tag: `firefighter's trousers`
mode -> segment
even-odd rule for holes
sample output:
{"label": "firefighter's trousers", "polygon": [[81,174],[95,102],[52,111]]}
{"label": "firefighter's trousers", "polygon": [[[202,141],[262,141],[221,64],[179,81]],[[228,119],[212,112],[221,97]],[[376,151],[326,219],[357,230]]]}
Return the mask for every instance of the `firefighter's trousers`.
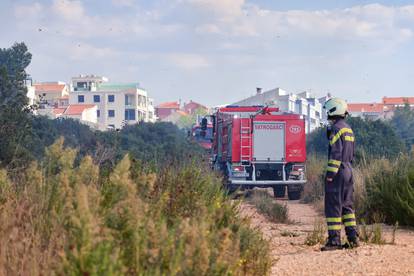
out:
{"label": "firefighter's trousers", "polygon": [[342,222],[345,227],[346,235],[350,238],[357,236],[356,221],[353,205],[353,198],[354,184],[352,172],[352,168],[350,163],[342,163],[337,174],[334,177],[332,182],[325,182],[325,214],[328,227],[329,241],[340,244],[341,241],[340,236]]}

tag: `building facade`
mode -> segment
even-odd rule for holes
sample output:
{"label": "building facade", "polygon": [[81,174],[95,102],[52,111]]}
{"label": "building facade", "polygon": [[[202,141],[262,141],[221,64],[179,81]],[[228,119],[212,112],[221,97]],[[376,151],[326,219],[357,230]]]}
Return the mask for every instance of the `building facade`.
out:
{"label": "building facade", "polygon": [[304,92],[297,94],[289,93],[281,88],[277,88],[264,92],[259,88],[258,88],[255,95],[234,103],[232,105],[246,106],[250,106],[254,105],[278,107],[281,112],[294,113],[302,115],[305,119],[306,133],[309,133],[322,125],[323,119],[322,104],[313,95],[308,92]]}
{"label": "building facade", "polygon": [[109,83],[106,78],[93,75],[83,75],[72,78],[70,87],[69,106],[76,104],[79,105],[97,105],[96,113],[98,129],[102,130],[115,129],[120,129],[129,124],[135,124],[141,122],[155,122],[156,118],[154,112],[154,108],[152,104],[153,100],[148,97],[147,91],[140,87],[138,83]]}
{"label": "building facade", "polygon": [[60,82],[46,82],[36,83],[33,85],[35,90],[36,101],[41,105],[43,106],[47,105],[49,106],[53,106],[57,105],[59,98],[66,97],[69,95],[69,89],[66,83],[62,82],[58,81]]}

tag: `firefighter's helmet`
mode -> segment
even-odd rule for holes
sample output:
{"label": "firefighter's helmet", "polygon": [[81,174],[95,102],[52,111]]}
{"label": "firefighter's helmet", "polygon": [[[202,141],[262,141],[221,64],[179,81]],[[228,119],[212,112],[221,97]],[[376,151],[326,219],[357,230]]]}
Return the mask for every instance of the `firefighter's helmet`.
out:
{"label": "firefighter's helmet", "polygon": [[323,108],[326,109],[327,115],[330,116],[345,116],[347,113],[348,115],[348,106],[344,99],[337,98],[331,98],[324,104]]}

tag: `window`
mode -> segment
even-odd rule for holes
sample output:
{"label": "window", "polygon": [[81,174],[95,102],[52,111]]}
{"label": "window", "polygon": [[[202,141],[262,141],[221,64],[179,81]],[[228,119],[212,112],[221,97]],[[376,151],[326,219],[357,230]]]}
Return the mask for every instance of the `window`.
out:
{"label": "window", "polygon": [[100,101],[100,96],[98,95],[94,95],[93,98],[95,103],[99,103]]}
{"label": "window", "polygon": [[115,100],[115,96],[113,95],[108,95],[108,102],[114,102]]}
{"label": "window", "polygon": [[125,120],[132,120],[132,121],[136,119],[135,112],[135,110],[133,109],[126,109],[125,112]]}
{"label": "window", "polygon": [[79,103],[83,103],[84,101],[84,95],[78,95],[78,101]]}
{"label": "window", "polygon": [[135,98],[133,95],[125,95],[125,104],[126,106],[130,106],[134,104]]}
{"label": "window", "polygon": [[97,110],[97,116],[99,119],[100,115],[100,110]]}
{"label": "window", "polygon": [[108,110],[108,117],[115,117],[115,110]]}

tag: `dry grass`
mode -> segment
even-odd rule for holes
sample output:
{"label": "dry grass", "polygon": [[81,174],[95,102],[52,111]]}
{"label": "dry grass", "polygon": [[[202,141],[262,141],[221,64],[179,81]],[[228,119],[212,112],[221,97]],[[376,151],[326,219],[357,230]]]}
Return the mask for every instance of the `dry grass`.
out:
{"label": "dry grass", "polygon": [[271,221],[275,223],[290,223],[288,215],[288,210],[286,205],[282,205],[275,201],[274,199],[267,191],[263,190],[254,189],[249,193],[248,201],[256,207],[258,211],[267,217]]}
{"label": "dry grass", "polygon": [[315,221],[313,230],[307,236],[305,240],[305,245],[312,246],[319,244],[323,244],[325,241],[326,229],[325,222],[322,220],[318,220],[316,221]]}
{"label": "dry grass", "polygon": [[103,174],[89,156],[82,160],[80,166],[74,167],[75,151],[63,148],[63,141],[59,140],[47,150],[43,165],[32,164],[20,183],[10,181],[5,170],[0,172],[0,275],[48,275],[53,274],[68,275],[267,275],[271,264],[268,254],[268,244],[257,231],[251,229],[248,223],[237,216],[237,208],[222,192],[220,179],[208,173],[201,166],[191,165],[180,168],[169,168],[157,174],[138,168],[126,156],[110,174]]}

